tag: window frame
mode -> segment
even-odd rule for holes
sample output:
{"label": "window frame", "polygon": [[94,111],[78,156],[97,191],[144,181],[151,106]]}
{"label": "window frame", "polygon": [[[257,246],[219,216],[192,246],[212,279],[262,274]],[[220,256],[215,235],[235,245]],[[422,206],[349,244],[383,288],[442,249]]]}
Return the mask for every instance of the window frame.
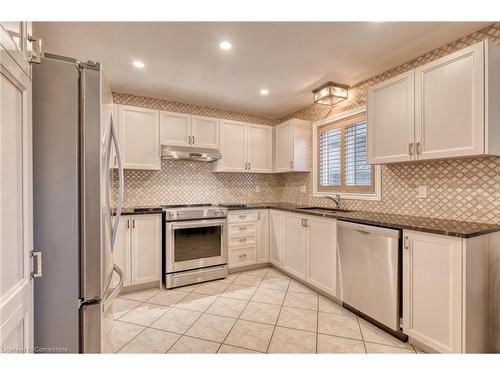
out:
{"label": "window frame", "polygon": [[[341,113],[313,123],[313,196],[318,197],[330,196],[339,194],[343,199],[377,200],[381,200],[381,169],[380,165],[372,165],[372,185],[368,187],[358,186],[353,187],[345,186],[344,177],[344,150],[345,146],[344,131],[344,127],[356,122],[352,120],[358,119],[363,116],[367,119],[366,107],[364,106],[352,110]],[[319,180],[320,176],[319,168],[320,164],[319,143],[320,129],[333,129],[341,127],[341,186],[335,186],[321,187]]]}

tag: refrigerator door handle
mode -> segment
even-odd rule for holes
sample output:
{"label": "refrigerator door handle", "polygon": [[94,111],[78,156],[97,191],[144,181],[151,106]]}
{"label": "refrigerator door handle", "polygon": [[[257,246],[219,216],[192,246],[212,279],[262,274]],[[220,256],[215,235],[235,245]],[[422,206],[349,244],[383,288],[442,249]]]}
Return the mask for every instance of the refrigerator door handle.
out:
{"label": "refrigerator door handle", "polygon": [[[124,194],[124,179],[123,164],[120,152],[116,129],[114,124],[114,120],[113,113],[111,113],[110,120],[110,131],[111,135],[110,144],[110,149],[112,143],[115,150],[116,157],[119,177],[118,198],[117,206],[116,210],[115,219],[111,227],[110,239],[111,243],[111,251],[113,251],[119,223],[123,206]],[[108,178],[107,186],[108,192],[109,192],[109,179]],[[107,194],[108,200],[108,207],[109,205],[109,194]]]}
{"label": "refrigerator door handle", "polygon": [[[103,309],[104,312],[110,304],[108,303],[113,302],[113,301],[120,292],[123,286],[124,281],[124,277],[123,272],[117,264],[113,264],[113,271],[117,273],[118,274],[120,278],[118,284],[109,294],[105,293],[107,295],[102,303]],[[109,283],[106,289],[107,290],[109,290]],[[110,279],[110,284],[112,280],[112,276]]]}

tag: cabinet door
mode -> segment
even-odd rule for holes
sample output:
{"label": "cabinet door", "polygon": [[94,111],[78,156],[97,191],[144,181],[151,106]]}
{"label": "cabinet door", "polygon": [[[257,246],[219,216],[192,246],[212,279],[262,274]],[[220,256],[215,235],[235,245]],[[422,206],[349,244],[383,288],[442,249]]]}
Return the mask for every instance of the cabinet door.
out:
{"label": "cabinet door", "polygon": [[121,150],[124,166],[124,168],[135,169],[161,169],[160,158],[159,127],[159,112],[151,109],[119,105],[119,134]]}
{"label": "cabinet door", "polygon": [[291,121],[286,122],[286,123],[279,125],[275,129],[275,148],[276,146],[275,155],[275,164],[276,172],[285,172],[293,170],[293,122]]}
{"label": "cabinet door", "polygon": [[[131,281],[131,223],[132,217],[128,216],[122,216],[120,219],[117,232],[114,249],[113,250],[113,259],[114,263],[118,265],[123,272],[124,282],[124,286],[130,285]],[[117,278],[113,280],[114,286],[116,286],[119,280]]]}
{"label": "cabinet door", "polygon": [[221,121],[220,125],[221,137],[221,148],[222,158],[219,162],[219,170],[232,172],[247,171],[247,161],[246,157],[247,153],[247,125],[243,123],[225,121]]}
{"label": "cabinet door", "polygon": [[190,146],[191,126],[191,115],[173,112],[160,111],[160,145],[171,145]]}
{"label": "cabinet door", "polygon": [[192,116],[192,137],[193,145],[197,147],[204,148],[210,148],[219,149],[219,120],[215,118],[207,117],[196,116]]}
{"label": "cabinet door", "polygon": [[14,21],[2,21],[0,24],[0,43],[2,47],[16,62],[27,75],[31,78],[31,68],[29,60],[32,50],[31,42],[28,41],[28,34],[32,33],[32,22]]}
{"label": "cabinet door", "polygon": [[456,238],[419,232],[405,231],[403,258],[403,312],[404,332],[411,337],[440,352],[447,353],[460,353],[462,349],[462,304],[462,242],[460,238]]}
{"label": "cabinet door", "polygon": [[337,267],[337,241],[336,220],[330,219],[323,219],[312,216],[307,218],[307,222],[306,257],[306,281],[327,292],[332,295],[337,296],[336,289]]}
{"label": "cabinet door", "polygon": [[258,263],[264,263],[269,262],[269,215],[268,210],[261,210],[257,213],[258,217],[257,227],[258,245]]}
{"label": "cabinet door", "polygon": [[269,258],[270,262],[280,267],[284,262],[284,248],[285,244],[284,233],[284,215],[282,212],[270,210],[269,213],[269,219],[270,223],[269,228]]}
{"label": "cabinet door", "polygon": [[368,160],[370,164],[377,164],[397,162],[412,160],[415,153],[414,144],[414,72],[413,70],[368,88],[368,113],[367,117],[368,135]]}
{"label": "cabinet door", "polygon": [[304,216],[285,214],[285,257],[284,268],[288,271],[301,279],[305,279],[306,257],[306,228],[303,224]]}
{"label": "cabinet door", "polygon": [[272,128],[268,126],[254,125],[248,125],[248,160],[250,171],[255,172],[269,173],[272,172]]}
{"label": "cabinet door", "polygon": [[415,104],[417,155],[418,159],[431,159],[484,154],[484,44],[481,42],[415,69]]}
{"label": "cabinet door", "polygon": [[160,215],[138,215],[131,217],[132,221],[132,244],[131,255],[132,271],[131,280],[132,284],[136,284],[160,280],[161,224]]}

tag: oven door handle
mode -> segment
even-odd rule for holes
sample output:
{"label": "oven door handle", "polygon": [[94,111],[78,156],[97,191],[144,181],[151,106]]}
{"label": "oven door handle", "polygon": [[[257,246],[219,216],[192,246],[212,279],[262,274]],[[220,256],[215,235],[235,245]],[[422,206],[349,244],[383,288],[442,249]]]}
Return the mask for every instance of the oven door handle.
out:
{"label": "oven door handle", "polygon": [[173,229],[198,228],[208,227],[225,226],[226,224],[226,220],[197,220],[195,221],[174,222],[170,222],[169,224],[172,230]]}

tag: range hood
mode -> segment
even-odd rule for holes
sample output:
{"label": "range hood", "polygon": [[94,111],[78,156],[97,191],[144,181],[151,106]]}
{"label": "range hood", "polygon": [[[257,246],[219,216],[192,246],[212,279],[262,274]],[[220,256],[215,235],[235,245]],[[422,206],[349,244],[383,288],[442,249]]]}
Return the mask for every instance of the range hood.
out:
{"label": "range hood", "polygon": [[167,146],[165,145],[161,147],[161,158],[168,160],[187,160],[207,162],[211,162],[220,159],[222,156],[219,150],[215,149],[205,148],[201,148],[186,146]]}

